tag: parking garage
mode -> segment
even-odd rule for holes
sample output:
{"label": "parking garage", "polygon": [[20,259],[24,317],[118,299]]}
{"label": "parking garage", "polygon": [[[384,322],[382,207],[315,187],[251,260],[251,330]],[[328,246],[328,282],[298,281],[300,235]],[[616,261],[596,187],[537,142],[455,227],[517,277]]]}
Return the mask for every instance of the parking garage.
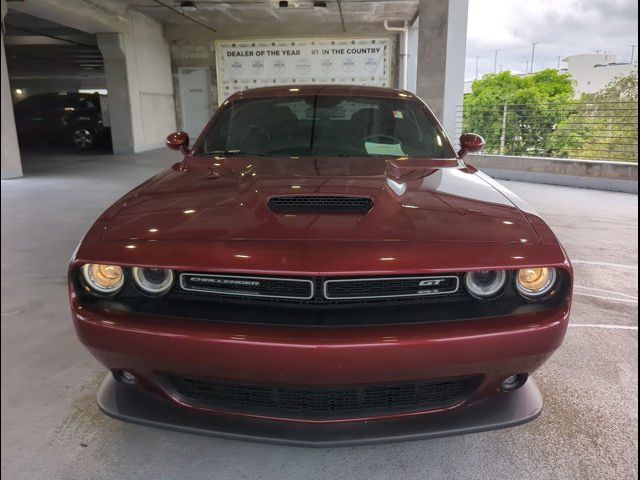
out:
{"label": "parking garage", "polygon": [[[8,84],[3,129],[7,154],[2,156],[2,178],[20,177],[23,167],[17,144],[10,146],[15,135],[9,106],[32,95],[45,93],[70,98],[78,93],[97,94],[96,118],[87,128],[60,127],[56,136],[68,145],[85,130],[96,136],[102,128],[107,129],[102,146],[117,153],[139,152],[162,147],[166,134],[179,128],[195,137],[219,104],[232,93],[246,88],[285,83],[367,84],[415,90],[430,103],[445,124],[453,131],[456,106],[462,102],[464,60],[457,52],[465,52],[467,6],[462,3],[405,1],[328,3],[293,4],[285,7],[273,2],[213,2],[200,5],[195,11],[152,0],[137,2],[103,2],[100,7],[84,2],[7,2],[3,8],[5,31],[3,42],[7,68],[2,70]],[[257,54],[253,63],[230,62],[236,42],[241,55]],[[419,26],[419,8],[428,9],[430,17]],[[418,56],[418,43],[428,42],[432,47]],[[70,105],[61,105],[60,115],[69,117]],[[286,61],[292,63],[290,72],[283,73]],[[39,118],[37,107],[26,116]],[[18,135],[22,128],[18,111]],[[99,128],[92,123],[102,121]]]}
{"label": "parking garage", "polygon": [[[531,423],[503,430],[402,443],[318,449],[270,445],[195,435],[118,422],[103,415],[95,404],[96,393],[106,370],[90,356],[74,336],[67,298],[67,263],[81,237],[105,208],[132,188],[181,159],[178,153],[164,148],[166,134],[181,129],[194,138],[230,93],[266,83],[341,83],[402,88],[425,99],[451,135],[455,130],[456,110],[462,101],[467,2],[453,0],[308,2],[223,2],[113,1],[106,2],[35,0],[3,2],[2,148],[2,473],[8,478],[496,478],[637,478],[637,194],[606,190],[627,190],[637,176],[585,178],[583,174],[567,174],[509,171],[505,185],[533,206],[546,220],[565,247],[575,267],[573,311],[564,344],[534,376],[546,401],[542,415]],[[14,105],[42,94],[55,96],[64,112],[71,96],[97,100],[108,141],[88,147],[74,145],[74,130],[31,142],[18,142],[21,128]],[[278,77],[277,65],[284,58],[296,72]],[[332,52],[316,65],[311,59],[314,50]],[[339,75],[326,72],[330,64],[343,67]],[[348,61],[359,54],[365,57],[361,67]],[[491,173],[506,173],[493,163]]]}

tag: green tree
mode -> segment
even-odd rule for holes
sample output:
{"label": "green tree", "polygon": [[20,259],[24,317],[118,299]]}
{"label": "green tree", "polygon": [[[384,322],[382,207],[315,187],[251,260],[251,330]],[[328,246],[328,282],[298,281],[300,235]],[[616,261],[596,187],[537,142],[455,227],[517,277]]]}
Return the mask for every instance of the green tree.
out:
{"label": "green tree", "polygon": [[638,162],[638,76],[636,72],[626,76],[617,78],[602,90],[593,94],[583,96],[569,117],[560,122],[549,143],[550,147],[558,157],[629,161]]}
{"label": "green tree", "polygon": [[548,141],[556,126],[572,114],[574,90],[569,74],[560,74],[555,70],[550,69],[525,77],[514,75],[507,71],[499,74],[487,75],[482,79],[473,82],[471,94],[467,95],[464,101],[463,130],[483,135],[487,141],[486,152],[497,153],[517,155],[550,155]]}

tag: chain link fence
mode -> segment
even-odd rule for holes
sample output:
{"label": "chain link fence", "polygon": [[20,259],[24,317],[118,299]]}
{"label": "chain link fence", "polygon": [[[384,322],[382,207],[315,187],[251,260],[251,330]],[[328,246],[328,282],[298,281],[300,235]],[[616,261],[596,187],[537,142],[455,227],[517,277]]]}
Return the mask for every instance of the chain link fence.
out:
{"label": "chain link fence", "polygon": [[485,153],[493,154],[636,162],[638,161],[638,102],[603,102],[593,103],[577,101],[569,104],[515,104],[469,105],[458,107],[456,114],[456,138],[462,133],[476,133],[482,135],[486,141]]}

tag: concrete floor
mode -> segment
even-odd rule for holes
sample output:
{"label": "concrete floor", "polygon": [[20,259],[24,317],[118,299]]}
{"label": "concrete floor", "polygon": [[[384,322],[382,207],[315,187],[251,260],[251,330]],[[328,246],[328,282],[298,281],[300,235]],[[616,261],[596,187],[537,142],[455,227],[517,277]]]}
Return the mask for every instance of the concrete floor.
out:
{"label": "concrete floor", "polygon": [[96,216],[119,196],[178,157],[173,151],[159,151],[133,156],[32,154],[25,162],[26,178],[2,182],[2,476],[8,479],[241,479],[312,479],[316,478],[353,479],[477,479],[500,478],[527,479],[637,479],[638,303],[637,196],[524,183],[504,182],[540,211],[560,237],[575,262],[577,287],[572,325],[561,349],[535,376],[546,400],[543,416],[531,423],[507,430],[417,442],[336,449],[310,449],[262,445],[183,434],[121,423],[104,417],[95,406],[95,391],[105,372],[76,339],[69,316],[66,294],[66,263],[80,238]]}

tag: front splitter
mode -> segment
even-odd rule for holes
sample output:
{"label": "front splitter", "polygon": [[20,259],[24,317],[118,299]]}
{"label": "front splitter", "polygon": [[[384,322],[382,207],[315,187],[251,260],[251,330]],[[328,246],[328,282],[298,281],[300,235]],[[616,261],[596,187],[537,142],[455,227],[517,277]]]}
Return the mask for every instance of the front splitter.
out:
{"label": "front splitter", "polygon": [[256,419],[238,416],[204,413],[190,410],[139,389],[125,386],[119,383],[109,374],[102,383],[98,393],[98,406],[105,414],[116,419],[143,425],[190,433],[227,438],[237,440],[309,447],[329,447],[398,442],[472,433],[520,425],[536,418],[542,411],[542,396],[533,379],[529,378],[524,386],[515,391],[502,393],[472,404],[467,404],[448,412],[400,417],[392,420],[381,420],[341,423],[307,423]]}

